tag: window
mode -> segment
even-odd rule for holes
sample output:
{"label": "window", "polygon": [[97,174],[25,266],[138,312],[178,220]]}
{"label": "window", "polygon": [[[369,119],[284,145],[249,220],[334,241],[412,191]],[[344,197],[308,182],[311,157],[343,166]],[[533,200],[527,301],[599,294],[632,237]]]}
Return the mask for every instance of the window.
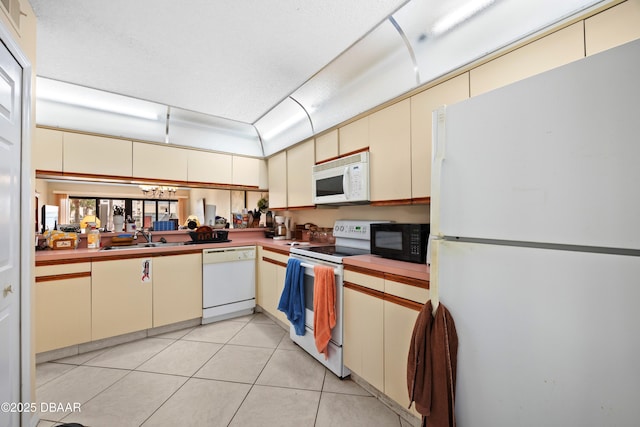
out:
{"label": "window", "polygon": [[125,216],[130,216],[134,219],[137,229],[153,227],[153,222],[160,220],[168,220],[173,214],[173,218],[177,218],[178,208],[178,200],[136,199],[94,198],[74,197],[70,197],[70,208],[69,217],[74,224],[79,224],[81,228],[85,228],[87,222],[95,222],[98,227],[109,230],[113,230],[113,210],[114,206],[120,206],[124,208]]}

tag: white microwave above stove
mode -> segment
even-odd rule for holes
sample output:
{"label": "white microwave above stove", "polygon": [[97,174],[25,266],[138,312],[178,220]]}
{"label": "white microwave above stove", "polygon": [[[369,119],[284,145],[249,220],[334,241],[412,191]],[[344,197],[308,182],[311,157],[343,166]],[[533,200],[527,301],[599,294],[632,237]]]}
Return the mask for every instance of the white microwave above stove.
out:
{"label": "white microwave above stove", "polygon": [[313,166],[312,175],[313,202],[316,204],[359,204],[369,202],[370,197],[369,184],[369,152],[367,151],[333,160]]}

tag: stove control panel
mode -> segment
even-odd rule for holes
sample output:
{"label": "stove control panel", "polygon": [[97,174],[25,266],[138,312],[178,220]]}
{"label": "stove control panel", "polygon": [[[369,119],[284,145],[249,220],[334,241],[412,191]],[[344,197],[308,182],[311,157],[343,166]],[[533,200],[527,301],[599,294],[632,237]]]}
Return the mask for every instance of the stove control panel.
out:
{"label": "stove control panel", "polygon": [[334,226],[333,233],[334,237],[339,238],[346,238],[366,240],[370,240],[370,224],[375,223],[388,223],[393,221],[385,220],[337,220]]}

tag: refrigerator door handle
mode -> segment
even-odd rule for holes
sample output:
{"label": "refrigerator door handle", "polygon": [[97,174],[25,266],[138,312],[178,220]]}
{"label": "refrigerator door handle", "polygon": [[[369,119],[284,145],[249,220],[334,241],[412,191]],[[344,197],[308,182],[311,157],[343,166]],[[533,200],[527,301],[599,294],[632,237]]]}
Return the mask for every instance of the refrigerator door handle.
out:
{"label": "refrigerator door handle", "polygon": [[432,155],[431,184],[430,233],[438,238],[443,236],[440,227],[440,216],[439,218],[441,192],[440,188],[442,164],[445,159],[445,130],[446,106],[442,106],[432,112]]}
{"label": "refrigerator door handle", "polygon": [[432,305],[432,315],[435,316],[439,303],[439,294],[438,290],[439,284],[439,280],[438,276],[439,266],[438,260],[439,246],[445,242],[437,238],[430,239],[430,250],[431,262],[429,272],[430,276],[429,291],[429,295]]}

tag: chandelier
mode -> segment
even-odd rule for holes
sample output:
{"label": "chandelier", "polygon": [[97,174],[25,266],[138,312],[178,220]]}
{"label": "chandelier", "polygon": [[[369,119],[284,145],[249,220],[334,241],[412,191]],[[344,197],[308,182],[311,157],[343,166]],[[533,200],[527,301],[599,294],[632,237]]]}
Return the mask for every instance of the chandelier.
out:
{"label": "chandelier", "polygon": [[170,198],[175,197],[177,191],[176,187],[163,186],[147,185],[140,185],[139,187],[143,193],[145,197],[153,199],[157,199]]}

